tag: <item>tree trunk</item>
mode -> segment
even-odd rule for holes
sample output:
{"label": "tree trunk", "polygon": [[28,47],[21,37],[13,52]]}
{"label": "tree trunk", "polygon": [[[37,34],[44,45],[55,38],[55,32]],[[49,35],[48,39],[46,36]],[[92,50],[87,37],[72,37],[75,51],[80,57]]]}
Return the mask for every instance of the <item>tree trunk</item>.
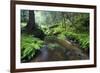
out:
{"label": "tree trunk", "polygon": [[35,21],[35,15],[33,10],[29,10],[29,20],[27,24],[26,29],[28,33],[32,33],[33,32],[33,28],[37,27],[36,26]]}
{"label": "tree trunk", "polygon": [[43,39],[44,39],[45,35],[43,31],[42,30],[37,27],[39,27],[35,22],[35,17],[34,10],[29,10],[29,20],[26,27],[25,28],[25,33],[31,34],[38,38]]}

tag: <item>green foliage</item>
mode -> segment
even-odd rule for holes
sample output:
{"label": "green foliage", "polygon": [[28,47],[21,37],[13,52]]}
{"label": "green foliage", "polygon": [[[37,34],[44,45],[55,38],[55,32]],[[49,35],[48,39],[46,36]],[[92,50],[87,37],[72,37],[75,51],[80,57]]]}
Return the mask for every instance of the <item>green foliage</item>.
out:
{"label": "green foliage", "polygon": [[75,28],[75,31],[82,32],[90,31],[89,30],[89,14],[87,13],[83,13],[81,14],[80,12],[79,15],[78,13],[76,17],[75,15],[73,22],[73,26],[71,26]]}
{"label": "green foliage", "polygon": [[28,61],[29,60],[35,55],[36,51],[36,50],[40,49],[43,45],[43,41],[39,40],[41,39],[36,38],[31,35],[23,34],[21,37],[21,58],[22,62]]}
{"label": "green foliage", "polygon": [[[75,27],[73,28],[73,27],[67,26],[66,29],[64,27],[61,26],[61,24],[52,25],[50,28],[49,31],[48,31],[49,33],[48,34],[50,36],[50,38],[48,38],[50,42],[54,42],[54,38],[52,37],[51,36],[56,36],[57,38],[66,40],[66,38],[70,40],[76,41],[75,43],[79,44],[81,49],[82,48],[83,49],[89,48],[89,33],[85,31],[80,31],[80,32],[77,32],[78,30],[74,29]],[[53,41],[50,41],[51,38]],[[74,32],[73,29],[74,29]],[[82,29],[80,28],[80,29]],[[78,27],[78,26],[77,26]],[[80,27],[80,26],[79,26]],[[48,30],[48,29],[47,29]],[[76,30],[76,31],[75,30]],[[47,39],[46,40],[47,40]]]}
{"label": "green foliage", "polygon": [[52,25],[46,29],[45,30],[44,32],[49,36],[56,35],[60,34],[65,31],[65,28],[63,27],[62,26],[60,23]]}
{"label": "green foliage", "polygon": [[66,32],[65,35],[68,39],[78,42],[80,44],[80,48],[89,48],[89,35],[86,33],[78,33],[70,32]]}
{"label": "green foliage", "polygon": [[28,24],[26,22],[21,22],[21,28],[23,28]]}
{"label": "green foliage", "polygon": [[[67,12],[62,12],[56,11],[58,12],[52,11],[37,11],[39,10],[33,12],[35,12],[35,22],[37,26],[35,26],[42,30],[45,35],[44,40],[44,41],[43,41],[36,37],[34,33],[32,33],[32,35],[22,34],[21,37],[21,61],[24,62],[28,61],[29,60],[33,57],[35,56],[37,50],[39,50],[44,44],[45,41],[45,44],[47,44],[49,48],[61,48],[61,46],[57,45],[55,42],[55,40],[60,39],[74,41],[75,44],[79,44],[79,45],[82,50],[90,48],[89,47],[89,14],[87,13],[83,13]],[[24,28],[26,26],[29,19],[29,11],[22,10],[21,15],[21,27]],[[38,36],[41,32],[39,30],[36,30],[35,32]],[[33,34],[35,36],[32,36]],[[36,32],[39,31],[38,33]],[[34,30],[33,28],[32,30]]]}
{"label": "green foliage", "polygon": [[44,40],[46,43],[56,43],[54,42],[58,39],[57,38],[56,36],[46,36]]}

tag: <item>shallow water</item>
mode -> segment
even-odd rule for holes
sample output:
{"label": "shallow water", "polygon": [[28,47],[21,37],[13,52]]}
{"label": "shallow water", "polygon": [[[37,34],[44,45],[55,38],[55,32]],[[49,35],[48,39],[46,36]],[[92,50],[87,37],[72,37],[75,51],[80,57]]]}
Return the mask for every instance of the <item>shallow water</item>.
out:
{"label": "shallow water", "polygon": [[89,59],[89,58],[85,56],[80,52],[71,50],[67,50],[66,48],[60,48],[62,47],[58,48],[55,48],[51,49],[53,48],[48,48],[48,45],[45,45],[44,47],[40,49],[38,55],[37,53],[36,57],[31,60],[31,62],[39,62],[52,61],[58,61],[71,60],[78,60]]}

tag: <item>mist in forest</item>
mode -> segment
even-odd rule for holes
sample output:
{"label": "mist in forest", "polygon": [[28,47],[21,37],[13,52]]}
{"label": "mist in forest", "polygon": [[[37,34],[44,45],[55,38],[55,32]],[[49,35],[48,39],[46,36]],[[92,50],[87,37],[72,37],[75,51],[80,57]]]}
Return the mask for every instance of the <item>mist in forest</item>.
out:
{"label": "mist in forest", "polygon": [[33,10],[21,10],[21,22],[20,20],[21,26],[21,62],[38,62],[51,61],[55,61],[72,60],[80,60],[89,59],[89,21],[90,23],[89,18],[90,17],[89,13],[70,12],[52,11],[34,10]]}

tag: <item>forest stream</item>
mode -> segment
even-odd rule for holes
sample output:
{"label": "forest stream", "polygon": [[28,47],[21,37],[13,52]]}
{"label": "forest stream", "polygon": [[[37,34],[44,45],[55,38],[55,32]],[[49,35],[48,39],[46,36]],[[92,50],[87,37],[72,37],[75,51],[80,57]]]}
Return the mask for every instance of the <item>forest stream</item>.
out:
{"label": "forest stream", "polygon": [[79,60],[88,59],[88,56],[81,51],[78,47],[74,46],[68,41],[67,40],[65,41],[66,40],[57,39],[56,43],[62,46],[64,48],[49,48],[48,45],[49,44],[47,44],[37,52],[37,56],[36,54],[35,58],[32,59],[31,62],[39,62],[52,61],[58,61],[71,60]]}
{"label": "forest stream", "polygon": [[31,62],[38,62],[57,61],[80,60],[84,60],[89,59],[90,45],[89,47],[90,43],[89,26],[89,17],[90,19],[89,13],[72,12],[58,11],[53,11],[35,10],[21,10],[21,45],[21,61],[22,63]]}

